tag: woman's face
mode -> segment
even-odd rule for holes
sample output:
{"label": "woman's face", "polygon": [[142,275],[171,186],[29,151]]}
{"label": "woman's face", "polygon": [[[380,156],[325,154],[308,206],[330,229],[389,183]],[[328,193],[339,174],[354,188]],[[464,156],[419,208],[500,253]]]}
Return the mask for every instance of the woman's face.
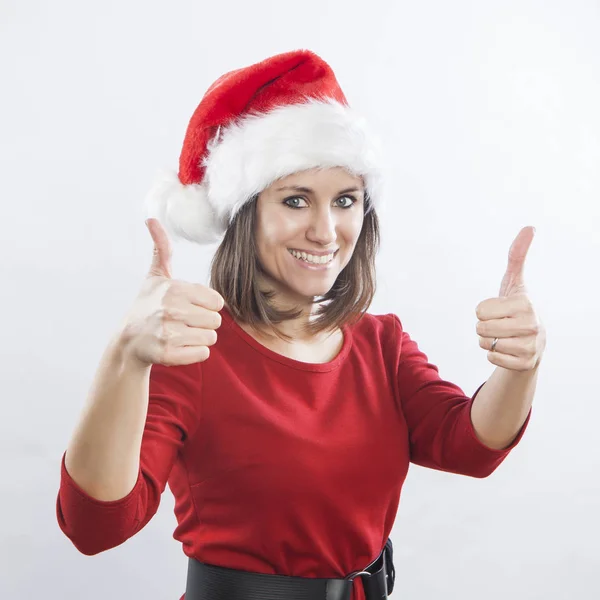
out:
{"label": "woman's face", "polygon": [[361,231],[364,215],[364,186],[362,178],[351,175],[342,168],[318,169],[296,173],[276,181],[259,195],[257,203],[257,222],[256,237],[259,259],[267,275],[269,288],[275,290],[277,299],[303,303],[315,296],[321,296],[330,290],[342,269],[348,264]]}

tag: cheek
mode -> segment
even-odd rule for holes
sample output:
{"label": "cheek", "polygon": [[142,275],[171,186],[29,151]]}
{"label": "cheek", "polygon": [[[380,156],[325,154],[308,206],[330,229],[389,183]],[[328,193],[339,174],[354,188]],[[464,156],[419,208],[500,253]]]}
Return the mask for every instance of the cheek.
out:
{"label": "cheek", "polygon": [[343,239],[343,243],[345,247],[345,251],[341,258],[341,267],[344,268],[350,261],[353,255],[362,230],[364,219],[363,214],[359,214],[344,222],[338,231],[338,235]]}
{"label": "cheek", "polygon": [[301,225],[298,223],[298,219],[286,218],[286,214],[269,214],[268,218],[264,217],[259,219],[258,224],[257,237],[259,248],[273,248],[285,243],[296,236],[301,229]]}
{"label": "cheek", "polygon": [[275,214],[270,214],[262,216],[257,222],[257,230],[256,234],[258,259],[264,269],[273,276],[277,269],[276,265],[277,263],[276,257],[280,256],[282,246],[294,236],[295,226],[290,220]]}
{"label": "cheek", "polygon": [[355,213],[348,221],[343,224],[343,229],[342,229],[345,240],[353,246],[355,245],[360,235],[364,221],[364,216],[360,213]]}

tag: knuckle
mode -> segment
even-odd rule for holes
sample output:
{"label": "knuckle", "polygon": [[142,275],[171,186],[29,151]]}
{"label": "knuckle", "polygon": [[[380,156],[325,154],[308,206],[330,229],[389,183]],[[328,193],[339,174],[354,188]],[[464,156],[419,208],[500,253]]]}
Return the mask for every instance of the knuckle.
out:
{"label": "knuckle", "polygon": [[162,323],[161,323],[157,331],[156,331],[154,336],[158,343],[163,347],[166,341],[166,326]]}
{"label": "knuckle", "polygon": [[172,303],[169,303],[162,306],[161,311],[161,318],[163,322],[175,321],[179,321],[183,320],[183,311],[179,307]]}
{"label": "knuckle", "polygon": [[172,319],[172,315],[171,308],[168,306],[162,305],[158,312],[158,316],[159,318],[163,323]]}
{"label": "knuckle", "polygon": [[517,352],[515,354],[523,358],[527,359],[531,356],[531,352],[529,344],[527,344],[519,347]]}
{"label": "knuckle", "polygon": [[522,304],[523,308],[527,311],[532,311],[533,309],[533,303],[529,297],[530,296],[524,295],[521,299]]}
{"label": "knuckle", "polygon": [[171,281],[169,285],[164,294],[164,298],[167,299],[175,298],[179,296],[181,291],[180,288],[181,288],[180,284],[176,281]]}
{"label": "knuckle", "polygon": [[163,350],[161,358],[160,363],[166,366],[174,366],[174,362],[172,353],[167,350]]}
{"label": "knuckle", "polygon": [[176,337],[176,333],[171,328],[167,326],[163,326],[160,330],[158,336],[158,340],[162,346],[165,349],[173,345]]}
{"label": "knuckle", "polygon": [[169,340],[167,336],[164,332],[160,332],[157,337],[156,340],[157,338],[158,345],[162,352],[164,354],[167,350],[170,344],[169,345]]}
{"label": "knuckle", "polygon": [[157,317],[159,321],[163,323],[169,320],[170,316],[170,308],[166,305],[161,305],[157,311]]}

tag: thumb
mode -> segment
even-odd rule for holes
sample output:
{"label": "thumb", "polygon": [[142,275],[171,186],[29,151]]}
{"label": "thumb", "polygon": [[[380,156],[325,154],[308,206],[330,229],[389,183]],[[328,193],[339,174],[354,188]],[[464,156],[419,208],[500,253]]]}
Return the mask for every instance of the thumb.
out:
{"label": "thumb", "polygon": [[504,277],[500,289],[500,296],[509,296],[515,293],[521,293],[526,292],[524,273],[525,261],[536,231],[534,227],[530,226],[521,229],[521,230],[512,244],[509,251],[508,263]]}
{"label": "thumb", "polygon": [[151,265],[147,277],[160,276],[170,279],[172,278],[171,271],[171,265],[172,249],[170,241],[166,232],[158,220],[154,218],[150,218],[144,221],[154,242],[153,257]]}

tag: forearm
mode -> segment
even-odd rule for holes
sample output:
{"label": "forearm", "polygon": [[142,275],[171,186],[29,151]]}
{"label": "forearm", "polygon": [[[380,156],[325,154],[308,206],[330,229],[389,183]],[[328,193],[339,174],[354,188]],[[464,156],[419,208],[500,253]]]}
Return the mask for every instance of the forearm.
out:
{"label": "forearm", "polygon": [[471,418],[477,436],[486,446],[496,449],[502,449],[508,447],[518,434],[524,423],[532,405],[537,382],[538,367],[529,371],[518,371],[497,367],[491,376],[479,391],[472,405]]}
{"label": "forearm", "polygon": [[99,364],[83,413],[66,452],[65,465],[70,476],[90,496],[103,501],[117,500],[126,496],[134,487],[139,471],[141,445],[148,405],[150,367],[135,362],[126,355],[124,343],[119,336],[115,336],[106,349]]}

